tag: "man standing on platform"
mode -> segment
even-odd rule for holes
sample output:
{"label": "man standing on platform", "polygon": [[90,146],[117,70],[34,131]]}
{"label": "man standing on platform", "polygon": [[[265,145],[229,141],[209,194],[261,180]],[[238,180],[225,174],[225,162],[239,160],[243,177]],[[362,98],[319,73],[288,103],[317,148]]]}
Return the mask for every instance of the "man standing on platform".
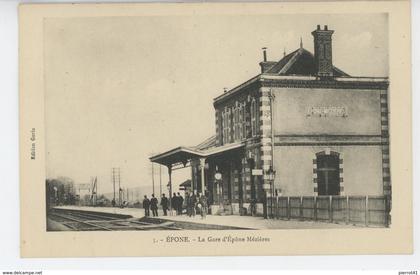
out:
{"label": "man standing on platform", "polygon": [[191,216],[195,217],[196,211],[197,201],[198,201],[194,191],[193,190],[191,197],[190,196],[191,204],[191,212],[190,216]]}
{"label": "man standing on platform", "polygon": [[207,210],[208,212],[207,205],[207,199],[205,195],[204,194],[200,194],[202,195],[199,195],[198,203],[201,207],[200,208],[200,212],[202,219],[206,218]]}
{"label": "man standing on platform", "polygon": [[153,193],[152,196],[152,197],[150,201],[150,205],[152,212],[153,216],[156,217],[158,216],[158,202],[157,197],[156,199]]}
{"label": "man standing on platform", "polygon": [[177,197],[175,192],[174,192],[172,197],[171,200],[171,204],[172,208],[171,211],[176,210],[177,210],[178,206],[178,197]]}
{"label": "man standing on platform", "polygon": [[191,214],[191,209],[190,211],[191,205],[191,199],[189,194],[187,191],[185,199],[186,203],[186,208],[187,216],[189,216],[190,218]]}
{"label": "man standing on platform", "polygon": [[161,203],[159,204],[161,204],[164,215],[165,216],[167,216],[167,213],[169,202],[168,198],[164,195],[166,194],[162,194]]}
{"label": "man standing on platform", "polygon": [[179,192],[177,193],[178,197],[177,195],[178,199],[178,203],[177,207],[178,205],[177,209],[178,215],[182,215],[183,204],[184,200],[180,193]]}
{"label": "man standing on platform", "polygon": [[148,217],[150,216],[150,201],[147,197],[145,194],[144,198],[143,203],[142,202],[145,213],[145,216]]}

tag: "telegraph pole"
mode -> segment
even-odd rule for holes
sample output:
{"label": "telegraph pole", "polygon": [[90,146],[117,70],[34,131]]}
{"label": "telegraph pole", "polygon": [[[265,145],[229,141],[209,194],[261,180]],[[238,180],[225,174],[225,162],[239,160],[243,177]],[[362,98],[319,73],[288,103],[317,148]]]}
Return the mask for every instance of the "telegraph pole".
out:
{"label": "telegraph pole", "polygon": [[121,204],[121,192],[120,175],[120,168],[112,168],[112,173],[113,191],[113,199],[115,202],[116,194],[116,183],[118,183],[118,202],[120,206]]}
{"label": "telegraph pole", "polygon": [[152,161],[151,165],[152,163],[152,193],[155,194],[155,190],[154,179],[154,166]]}
{"label": "telegraph pole", "polygon": [[112,175],[113,189],[113,199],[115,202],[115,168],[112,168]]}
{"label": "telegraph pole", "polygon": [[162,176],[161,169],[161,165],[159,165],[159,177],[160,191],[160,197],[162,197],[162,181],[161,183]]}
{"label": "telegraph pole", "polygon": [[122,194],[121,186],[120,177],[120,168],[117,168],[117,177],[119,189],[119,204],[121,207],[122,201],[122,196],[121,198]]}

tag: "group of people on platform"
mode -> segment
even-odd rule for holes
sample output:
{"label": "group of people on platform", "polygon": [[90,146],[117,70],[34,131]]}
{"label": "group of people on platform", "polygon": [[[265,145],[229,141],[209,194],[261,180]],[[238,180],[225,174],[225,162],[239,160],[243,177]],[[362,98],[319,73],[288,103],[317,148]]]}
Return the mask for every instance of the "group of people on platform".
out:
{"label": "group of people on platform", "polygon": [[[189,217],[195,217],[196,213],[200,213],[201,217],[205,218],[208,210],[207,199],[205,195],[198,193],[193,192],[190,194],[186,193],[185,201],[178,191],[178,193],[173,193],[171,200],[171,204],[167,197],[163,193],[160,202],[161,207],[163,211],[163,215],[167,216],[171,205],[175,215],[182,215],[183,213],[184,205],[185,203],[186,213]],[[150,201],[146,194],[143,201],[143,207],[145,211],[145,215],[146,217],[150,216],[150,209],[154,218],[158,216],[158,207],[159,203],[157,198],[152,193]]]}
{"label": "group of people on platform", "polygon": [[205,218],[208,211],[208,203],[207,198],[204,194],[198,193],[196,196],[195,192],[190,193],[192,194],[186,193],[186,199],[185,197],[186,205],[186,214],[190,217],[194,217],[198,213],[200,214],[202,218]]}

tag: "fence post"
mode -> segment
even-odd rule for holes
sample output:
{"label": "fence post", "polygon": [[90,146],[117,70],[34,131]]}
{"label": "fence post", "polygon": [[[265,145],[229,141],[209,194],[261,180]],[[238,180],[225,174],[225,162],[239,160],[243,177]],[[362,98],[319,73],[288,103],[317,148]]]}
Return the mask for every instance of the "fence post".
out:
{"label": "fence post", "polygon": [[365,226],[368,226],[369,224],[369,200],[367,195],[365,198]]}
{"label": "fence post", "polygon": [[350,213],[349,200],[349,196],[346,196],[346,213],[345,211],[346,215],[346,224],[349,224],[350,220]]}
{"label": "fence post", "polygon": [[332,210],[333,212],[332,205],[332,196],[329,196],[329,208],[328,206],[329,214],[329,222],[332,223],[333,219],[333,215]]}
{"label": "fence post", "polygon": [[299,212],[300,216],[300,220],[303,220],[303,196],[301,196],[300,199],[300,206],[299,210],[300,210]]}
{"label": "fence post", "polygon": [[318,197],[314,196],[314,220],[317,221],[317,198]]}
{"label": "fence post", "polygon": [[286,212],[287,220],[290,220],[290,198],[288,195],[287,199]]}
{"label": "fence post", "polygon": [[279,207],[279,197],[277,194],[276,199],[276,209],[275,214],[276,212],[276,218],[279,219],[279,210],[280,212]]}

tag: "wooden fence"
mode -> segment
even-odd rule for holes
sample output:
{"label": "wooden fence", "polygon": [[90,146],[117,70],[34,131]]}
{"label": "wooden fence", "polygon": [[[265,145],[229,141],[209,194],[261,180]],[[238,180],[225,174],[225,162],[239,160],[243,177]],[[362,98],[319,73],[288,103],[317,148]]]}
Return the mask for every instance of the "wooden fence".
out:
{"label": "wooden fence", "polygon": [[389,196],[318,196],[284,197],[267,198],[267,213],[269,217],[276,219],[292,219],[338,223],[358,225],[388,227],[390,223],[390,214],[391,202]]}

